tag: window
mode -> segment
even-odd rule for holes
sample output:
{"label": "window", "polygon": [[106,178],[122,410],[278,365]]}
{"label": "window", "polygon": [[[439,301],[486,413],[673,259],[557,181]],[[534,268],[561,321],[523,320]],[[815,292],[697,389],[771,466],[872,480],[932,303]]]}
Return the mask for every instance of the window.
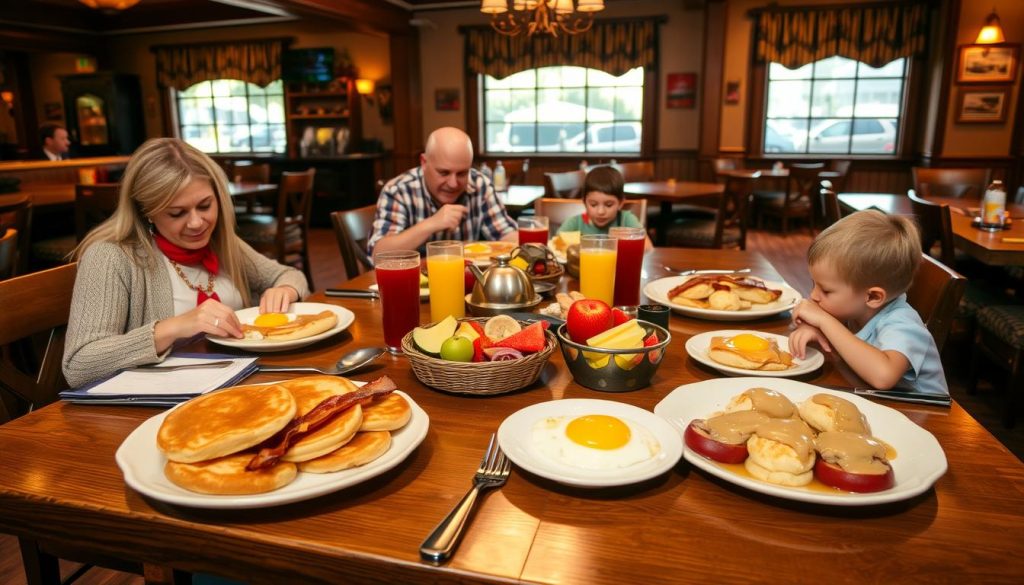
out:
{"label": "window", "polygon": [[907,59],[897,59],[879,68],[873,68],[863,63],[837,56],[821,60],[792,71],[777,63],[771,63],[768,70],[767,107],[763,147],[764,153],[892,154],[896,153],[907,74]]}
{"label": "window", "polygon": [[644,70],[641,66],[619,77],[614,77],[600,70],[577,67],[557,66],[524,71],[501,80],[485,75],[482,82],[485,148],[488,153],[641,153]]}
{"label": "window", "polygon": [[279,79],[265,88],[238,80],[225,79],[197,83],[183,91],[176,92],[180,138],[206,153],[224,153],[285,152],[287,144],[285,128],[283,85]]}

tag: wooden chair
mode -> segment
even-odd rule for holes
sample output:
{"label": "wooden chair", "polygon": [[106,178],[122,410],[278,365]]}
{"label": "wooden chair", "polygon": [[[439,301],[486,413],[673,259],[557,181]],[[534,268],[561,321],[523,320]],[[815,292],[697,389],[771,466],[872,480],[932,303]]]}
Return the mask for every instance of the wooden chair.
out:
{"label": "wooden chair", "polygon": [[713,176],[712,180],[722,182],[724,181],[723,173],[729,171],[740,170],[744,168],[744,160],[736,158],[720,158],[711,158],[710,163]]}
{"label": "wooden chair", "polygon": [[710,248],[720,249],[726,246],[735,246],[745,251],[749,211],[749,206],[753,196],[754,187],[760,176],[760,171],[754,171],[741,175],[727,177],[725,190],[719,198],[719,205],[714,219],[685,219],[674,224],[669,227],[666,240],[668,246]]}
{"label": "wooden chair", "polygon": [[[585,207],[580,199],[550,198],[541,198],[534,202],[535,215],[549,218],[549,231],[552,235],[557,232],[559,227],[570,218],[585,212]],[[647,199],[629,199],[624,202],[622,210],[631,211],[637,217],[646,228]]]}
{"label": "wooden chair", "polygon": [[[232,161],[227,171],[228,180],[235,182],[248,182],[265,184],[271,182],[271,168],[269,163],[256,163],[252,161]],[[252,198],[248,198],[244,204],[239,204],[235,206],[236,215],[249,214],[273,214],[273,207],[265,205],[260,205]]]}
{"label": "wooden chair", "polygon": [[912,167],[912,175],[915,192],[920,196],[926,198],[934,196],[941,197],[972,198],[980,199],[991,180],[991,169],[981,168],[934,168]]}
{"label": "wooden chair", "polygon": [[281,177],[275,214],[253,214],[239,217],[237,234],[258,251],[282,263],[301,268],[311,288],[313,284],[309,262],[308,245],[310,216],[312,204],[315,169],[311,168],[306,171],[298,172],[284,172]]}
{"label": "wooden chair", "polygon": [[951,213],[948,205],[936,203],[917,197],[914,190],[909,190],[908,194],[914,214],[918,224],[921,241],[922,249],[927,255],[937,243],[940,249],[939,260],[949,267],[955,266],[955,257],[953,233],[951,221]]}
{"label": "wooden chair", "polygon": [[841,219],[842,216],[836,190],[831,182],[832,181],[824,180],[820,182],[819,198],[820,214],[822,229],[827,228]]}
{"label": "wooden chair", "polygon": [[830,161],[827,167],[827,171],[831,172],[836,174],[830,176],[828,180],[832,183],[832,191],[838,194],[846,191],[846,185],[850,169],[852,164],[850,160],[843,160],[835,159]]}
{"label": "wooden chair", "polygon": [[57,265],[67,262],[73,250],[89,231],[110,217],[117,207],[120,187],[118,183],[102,183],[93,185],[85,185],[79,184],[75,186],[75,234],[36,242],[31,247],[32,261],[48,266]]}
{"label": "wooden chair", "polygon": [[15,275],[18,256],[18,230],[10,228],[0,235],[0,280],[5,280]]}
{"label": "wooden chair", "polygon": [[977,313],[977,329],[974,341],[968,388],[968,393],[972,394],[976,392],[977,382],[982,372],[980,365],[983,358],[1008,373],[1004,388],[1003,425],[1008,428],[1013,427],[1024,390],[1024,305],[1017,305],[1000,305],[985,307]]}
{"label": "wooden chair", "polygon": [[636,162],[617,163],[611,166],[616,167],[622,174],[625,182],[650,182],[655,180],[655,166],[653,161],[634,161]]}
{"label": "wooden chair", "polygon": [[21,196],[13,199],[6,203],[0,204],[0,234],[5,233],[7,229],[17,230],[18,236],[17,255],[11,276],[28,272],[28,264],[31,251],[31,244],[32,206],[31,199],[27,196]]}
{"label": "wooden chair", "polygon": [[933,337],[940,353],[948,337],[958,305],[966,287],[967,279],[952,269],[923,253],[917,273],[911,286],[907,293],[907,302],[918,311],[919,315]]}
{"label": "wooden chair", "polygon": [[351,279],[373,268],[372,262],[368,255],[366,246],[376,215],[376,205],[371,205],[351,210],[331,212],[330,216],[341,254],[346,273],[347,279]]}
{"label": "wooden chair", "polygon": [[811,163],[807,164],[793,164],[790,168],[786,192],[781,194],[771,193],[757,193],[758,228],[762,227],[762,220],[764,216],[772,216],[780,218],[782,233],[788,232],[789,219],[794,218],[804,218],[811,220],[813,216],[813,194],[818,190],[819,174],[824,168],[824,163]]}
{"label": "wooden chair", "polygon": [[558,173],[545,173],[545,196],[549,198],[580,198],[584,195],[582,192],[586,174],[584,170],[573,171]]}

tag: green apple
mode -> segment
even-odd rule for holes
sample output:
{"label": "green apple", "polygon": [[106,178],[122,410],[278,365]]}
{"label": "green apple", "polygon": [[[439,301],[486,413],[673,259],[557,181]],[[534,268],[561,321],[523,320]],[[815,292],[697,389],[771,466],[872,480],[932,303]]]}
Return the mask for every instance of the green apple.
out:
{"label": "green apple", "polygon": [[469,362],[473,360],[474,350],[472,341],[462,336],[453,336],[443,342],[440,349],[440,356],[443,360],[462,362]]}

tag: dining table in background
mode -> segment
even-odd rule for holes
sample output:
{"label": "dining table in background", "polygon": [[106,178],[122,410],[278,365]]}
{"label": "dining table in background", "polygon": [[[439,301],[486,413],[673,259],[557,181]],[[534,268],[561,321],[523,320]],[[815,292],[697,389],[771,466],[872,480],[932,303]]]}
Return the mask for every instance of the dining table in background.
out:
{"label": "dining table in background", "polygon": [[[0,427],[0,531],[113,557],[221,575],[254,583],[617,583],[716,582],[884,582],[909,578],[921,582],[1018,582],[1024,573],[1024,506],[1020,505],[1024,465],[955,402],[950,408],[880,401],[934,434],[945,450],[950,468],[930,490],[908,500],[870,507],[828,506],[775,498],[740,487],[699,470],[683,459],[669,472],[639,484],[592,490],[564,486],[515,468],[506,486],[492,491],[480,505],[451,561],[437,568],[419,559],[419,545],[466,491],[490,437],[506,417],[527,406],[551,400],[585,398],[615,401],[650,410],[677,386],[722,377],[688,357],[683,345],[689,336],[711,330],[743,328],[785,334],[789,326],[788,313],[751,322],[724,322],[672,316],[669,352],[649,388],[627,393],[601,393],[575,384],[557,350],[537,383],[527,389],[503,395],[466,397],[433,390],[416,381],[404,356],[386,356],[354,378],[368,381],[386,373],[428,413],[431,423],[425,441],[394,469],[352,487],[307,501],[254,510],[206,510],[178,507],[144,497],[125,485],[113,455],[127,435],[160,410],[141,407],[52,404]],[[318,292],[309,300],[345,306],[357,316],[346,332],[299,350],[259,355],[264,363],[330,365],[341,354],[358,347],[383,345],[380,301],[329,298]],[[778,274],[762,255],[748,251],[656,249],[644,258],[645,281],[671,275],[665,267],[732,270],[749,267],[755,275],[778,280]],[[799,379],[821,385],[846,385],[837,368],[827,361],[821,370]],[[344,284],[349,288],[367,288],[375,279],[370,272]],[[202,340],[189,349],[235,353]],[[270,382],[283,376],[263,373],[246,382]],[[772,387],[772,379],[762,378],[758,385]],[[424,302],[420,321],[430,319]]]}
{"label": "dining table in background", "polygon": [[264,197],[278,194],[278,185],[271,183],[247,182],[228,182],[228,189],[230,196],[234,199],[244,200],[247,212],[252,213],[257,203]]}
{"label": "dining table in background", "polygon": [[[937,197],[927,197],[928,201],[949,205],[951,209],[951,220],[955,246],[975,258],[989,265],[1024,265],[1024,204],[1009,203],[1005,206],[1012,220],[1009,229],[989,231],[972,226],[972,219],[980,208],[980,201],[976,199]],[[869,209],[876,209],[888,214],[913,216],[911,201],[904,193],[841,193],[838,197],[842,210],[847,213]]]}
{"label": "dining table in background", "polygon": [[499,200],[505,207],[513,219],[517,217],[526,209],[532,206],[535,201],[544,196],[545,190],[544,186],[530,185],[508,185],[508,190],[496,193]]}
{"label": "dining table in background", "polygon": [[672,207],[674,203],[684,203],[690,200],[705,199],[720,196],[724,191],[724,185],[717,183],[668,180],[664,181],[638,182],[625,183],[623,191],[627,198],[646,199],[650,202],[660,202],[660,209],[655,243],[659,246],[665,246],[667,231],[673,220]]}

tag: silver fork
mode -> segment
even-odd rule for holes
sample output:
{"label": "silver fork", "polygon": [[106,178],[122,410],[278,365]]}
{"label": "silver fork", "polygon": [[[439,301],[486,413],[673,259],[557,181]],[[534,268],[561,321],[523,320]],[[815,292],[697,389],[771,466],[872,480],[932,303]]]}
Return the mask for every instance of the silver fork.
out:
{"label": "silver fork", "polygon": [[423,559],[435,563],[441,563],[449,558],[458,544],[462,532],[480,494],[483,489],[499,487],[505,484],[510,474],[510,462],[497,444],[495,436],[493,433],[488,448],[473,479],[473,486],[462,499],[437,526],[420,547],[420,554]]}

